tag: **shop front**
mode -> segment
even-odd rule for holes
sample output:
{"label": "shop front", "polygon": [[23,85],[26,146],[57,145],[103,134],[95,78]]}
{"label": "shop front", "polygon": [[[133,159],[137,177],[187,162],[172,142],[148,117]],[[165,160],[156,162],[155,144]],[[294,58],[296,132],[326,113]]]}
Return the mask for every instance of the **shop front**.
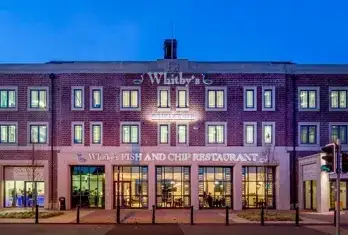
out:
{"label": "shop front", "polygon": [[[151,209],[154,204],[158,209],[167,208],[188,208],[192,206],[196,209],[213,208],[223,208],[227,206],[237,210],[251,208],[257,208],[263,205],[269,208],[290,209],[289,180],[289,154],[282,148],[276,149],[273,160],[269,161],[259,148],[223,147],[219,149],[219,153],[213,152],[216,148],[202,148],[205,152],[200,151],[196,148],[189,147],[184,148],[167,148],[171,151],[154,152],[152,148],[143,147],[136,152],[130,148],[120,147],[117,153],[111,148],[96,149],[92,151],[82,148],[77,150],[67,149],[60,152],[58,158],[58,197],[65,197],[68,210],[78,205],[89,208],[101,208],[110,209],[114,208],[119,204],[121,208],[146,208]],[[172,152],[175,149],[179,152]]]}

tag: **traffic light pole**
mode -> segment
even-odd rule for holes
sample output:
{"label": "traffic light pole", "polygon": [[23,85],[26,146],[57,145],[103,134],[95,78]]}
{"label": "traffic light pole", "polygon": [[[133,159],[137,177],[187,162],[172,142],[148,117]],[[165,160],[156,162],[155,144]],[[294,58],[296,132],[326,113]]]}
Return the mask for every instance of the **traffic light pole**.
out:
{"label": "traffic light pole", "polygon": [[336,147],[334,153],[336,154],[334,155],[336,162],[336,184],[336,235],[340,235],[340,184],[341,170],[341,166],[340,147],[340,141],[338,138],[337,143],[337,150]]}

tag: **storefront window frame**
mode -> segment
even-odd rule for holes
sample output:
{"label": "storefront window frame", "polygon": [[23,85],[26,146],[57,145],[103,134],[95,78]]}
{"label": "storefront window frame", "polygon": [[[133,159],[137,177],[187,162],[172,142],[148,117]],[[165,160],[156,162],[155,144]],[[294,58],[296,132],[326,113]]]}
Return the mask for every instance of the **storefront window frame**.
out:
{"label": "storefront window frame", "polygon": [[[270,209],[275,209],[276,207],[276,199],[277,201],[275,187],[276,181],[276,177],[275,172],[276,174],[276,166],[256,166],[248,165],[246,166],[242,166],[242,173],[243,174],[244,169],[243,168],[247,168],[248,169],[252,167],[256,167],[256,176],[255,180],[250,181],[249,179],[249,175],[246,173],[245,177],[242,174],[242,187],[245,189],[242,188],[242,208],[245,209],[255,209],[259,207],[257,206],[245,206],[245,202],[250,195],[246,193],[246,183],[251,182],[256,182],[272,183],[272,195],[268,195],[268,201],[270,196],[272,199],[272,206],[266,206]],[[271,168],[272,170],[272,182],[268,181],[268,179],[263,181],[258,181],[258,177],[259,173],[258,169],[261,168]],[[258,202],[258,194],[255,195],[256,199],[256,202]],[[243,180],[243,176],[245,180]]]}

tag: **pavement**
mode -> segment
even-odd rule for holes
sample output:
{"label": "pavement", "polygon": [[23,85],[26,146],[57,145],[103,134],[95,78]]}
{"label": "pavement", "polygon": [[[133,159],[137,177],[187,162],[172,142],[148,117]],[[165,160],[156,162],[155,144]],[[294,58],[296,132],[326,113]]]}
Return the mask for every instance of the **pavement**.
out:
{"label": "pavement", "polygon": [[[2,224],[0,227],[1,234],[22,235],[24,230],[26,235],[41,235],[45,234],[56,235],[77,235],[81,234],[88,235],[127,235],[131,234],[152,235],[209,235],[213,234],[226,235],[243,235],[247,234],[260,235],[278,234],[287,235],[320,235],[335,234],[334,227],[330,226],[310,227],[300,226],[302,227],[288,226],[274,226],[244,225],[227,226],[221,225],[184,225],[180,224],[162,225],[100,225],[88,225],[56,224],[52,225],[44,224],[35,225],[21,224],[15,226],[8,224]],[[341,235],[347,235],[348,231],[342,230]]]}

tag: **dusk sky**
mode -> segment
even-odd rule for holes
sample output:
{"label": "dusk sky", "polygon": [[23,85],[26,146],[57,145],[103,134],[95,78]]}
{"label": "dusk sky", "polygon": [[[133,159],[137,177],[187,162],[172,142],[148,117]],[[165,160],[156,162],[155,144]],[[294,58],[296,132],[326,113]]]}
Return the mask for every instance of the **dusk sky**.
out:
{"label": "dusk sky", "polygon": [[348,63],[348,0],[231,0],[200,1],[186,0],[149,0],[145,1],[135,0],[122,1],[118,0],[109,1],[105,0],[2,0],[0,4],[0,63],[22,63],[45,62],[53,60],[105,60],[109,61],[130,60],[155,60],[163,58],[163,39],[171,37],[171,21],[174,22],[175,37],[178,41],[178,58],[200,61],[292,61],[298,63]]}

